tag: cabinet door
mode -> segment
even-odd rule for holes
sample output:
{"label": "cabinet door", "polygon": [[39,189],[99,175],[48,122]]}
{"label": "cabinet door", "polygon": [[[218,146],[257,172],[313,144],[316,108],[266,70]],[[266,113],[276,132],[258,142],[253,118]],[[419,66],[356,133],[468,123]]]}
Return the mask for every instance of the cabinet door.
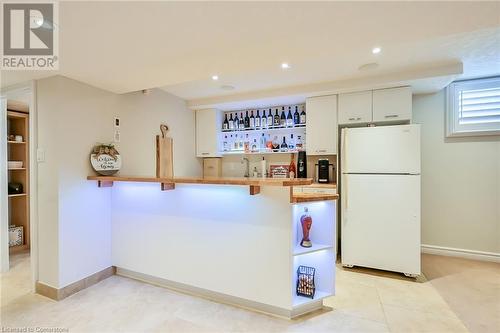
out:
{"label": "cabinet door", "polygon": [[375,122],[392,121],[411,120],[412,112],[412,96],[410,87],[398,87],[400,88],[382,89],[373,91],[373,119]]}
{"label": "cabinet door", "polygon": [[363,92],[358,92],[342,94],[339,94],[339,124],[344,124],[367,123],[372,121],[372,91],[361,91]]}
{"label": "cabinet door", "polygon": [[306,101],[306,111],[307,115],[306,130],[306,150],[308,155],[329,155],[337,153],[337,133],[338,129],[337,114],[337,95],[331,95],[329,96],[324,96],[308,98]]}
{"label": "cabinet door", "polygon": [[215,109],[208,109],[204,110],[200,110],[196,111],[196,151],[197,157],[216,157],[220,155],[219,142],[219,128],[221,125],[219,111]]}

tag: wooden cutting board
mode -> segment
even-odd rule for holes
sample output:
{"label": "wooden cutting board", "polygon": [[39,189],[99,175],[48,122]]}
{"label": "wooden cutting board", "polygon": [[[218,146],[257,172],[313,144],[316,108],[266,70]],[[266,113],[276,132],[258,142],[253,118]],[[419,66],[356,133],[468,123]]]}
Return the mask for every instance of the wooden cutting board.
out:
{"label": "wooden cutting board", "polygon": [[166,136],[168,129],[167,125],[160,125],[160,129],[162,134],[156,136],[156,177],[161,178],[174,178],[173,169],[173,139]]}

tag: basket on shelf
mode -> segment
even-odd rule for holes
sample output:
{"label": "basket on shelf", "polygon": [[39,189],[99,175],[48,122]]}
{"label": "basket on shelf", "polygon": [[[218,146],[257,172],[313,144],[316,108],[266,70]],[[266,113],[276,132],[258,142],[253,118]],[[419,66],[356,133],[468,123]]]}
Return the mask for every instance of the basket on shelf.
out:
{"label": "basket on shelf", "polygon": [[314,298],[315,290],[315,283],[314,279],[315,275],[315,268],[306,266],[299,266],[297,269],[297,278],[296,293],[298,296],[302,296],[311,298]]}

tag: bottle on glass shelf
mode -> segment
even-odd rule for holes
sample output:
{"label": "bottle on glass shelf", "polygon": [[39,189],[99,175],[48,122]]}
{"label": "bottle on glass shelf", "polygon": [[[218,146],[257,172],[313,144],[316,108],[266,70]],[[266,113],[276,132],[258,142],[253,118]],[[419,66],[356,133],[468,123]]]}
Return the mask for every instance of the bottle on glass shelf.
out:
{"label": "bottle on glass shelf", "polygon": [[292,153],[291,156],[291,161],[289,167],[289,177],[293,179],[294,178],[295,178],[297,173],[296,170],[296,166],[294,158],[295,154]]}
{"label": "bottle on glass shelf", "polygon": [[250,127],[250,119],[248,115],[248,111],[247,110],[245,115],[244,122],[244,127],[245,129],[249,129]]}
{"label": "bottle on glass shelf", "polygon": [[234,130],[238,130],[239,128],[239,119],[236,111],[234,121]]}
{"label": "bottle on glass shelf", "polygon": [[244,119],[242,111],[240,114],[239,123],[239,130],[244,130],[245,126],[244,123]]}
{"label": "bottle on glass shelf", "polygon": [[305,125],[306,123],[306,114],[303,106],[302,109],[302,110],[300,114],[300,123],[301,125]]}
{"label": "bottle on glass shelf", "polygon": [[238,146],[238,150],[243,150],[244,148],[244,140],[243,135],[242,133],[239,137]]}
{"label": "bottle on glass shelf", "polygon": [[268,129],[269,128],[273,127],[273,122],[274,122],[273,118],[272,111],[270,108],[268,111],[267,122]]}
{"label": "bottle on glass shelf", "polygon": [[297,141],[296,139],[295,146],[298,151],[304,150],[303,149],[303,143],[300,135],[298,136],[297,137]]}
{"label": "bottle on glass shelf", "polygon": [[227,135],[224,136],[223,147],[223,151],[229,151],[230,149],[230,148]]}
{"label": "bottle on glass shelf", "polygon": [[265,150],[266,146],[266,140],[265,135],[266,134],[262,133],[260,138],[260,142],[259,146],[261,150]]}
{"label": "bottle on glass shelf", "polygon": [[292,115],[291,111],[291,107],[288,107],[288,112],[286,120],[286,126],[289,127],[293,127],[293,123],[294,124]]}
{"label": "bottle on glass shelf", "polygon": [[233,140],[232,146],[232,150],[238,150],[239,148],[238,142],[238,138],[236,134],[232,140]]}
{"label": "bottle on glass shelf", "polygon": [[227,114],[225,114],[225,118],[222,125],[222,129],[224,130],[228,130],[229,128],[229,122],[227,116]]}
{"label": "bottle on glass shelf", "polygon": [[258,148],[257,139],[254,138],[251,148],[251,151],[254,152],[258,152]]}
{"label": "bottle on glass shelf", "polygon": [[285,136],[283,136],[283,141],[280,146],[280,150],[283,151],[287,151],[288,149],[288,145],[287,145]]}
{"label": "bottle on glass shelf", "polygon": [[272,147],[273,151],[279,151],[280,145],[278,139],[277,135],[276,137],[275,135],[274,138],[272,141]]}
{"label": "bottle on glass shelf", "polygon": [[256,129],[259,129],[261,126],[261,118],[259,112],[259,110],[257,110],[257,114],[255,118],[255,124],[254,124]]}
{"label": "bottle on glass shelf", "polygon": [[245,153],[251,152],[250,151],[250,143],[249,136],[247,133],[244,141],[244,149]]}
{"label": "bottle on glass shelf", "polygon": [[251,112],[251,115],[249,121],[249,127],[250,129],[254,129],[255,127],[255,118],[253,113],[253,109]]}
{"label": "bottle on glass shelf", "polygon": [[295,111],[293,117],[294,126],[295,125],[299,125],[300,123],[300,115],[298,111],[298,106],[295,106]]}
{"label": "bottle on glass shelf", "polygon": [[293,132],[291,135],[290,133],[290,138],[288,143],[288,147],[290,151],[294,150],[295,148],[295,142]]}
{"label": "bottle on glass shelf", "polygon": [[234,121],[232,113],[230,114],[229,123],[229,128],[230,130],[234,130]]}
{"label": "bottle on glass shelf", "polygon": [[280,125],[280,117],[278,113],[278,108],[275,109],[274,122],[274,127],[279,127]]}
{"label": "bottle on glass shelf", "polygon": [[265,110],[263,110],[263,114],[261,120],[260,119],[261,124],[260,125],[262,129],[268,128],[267,127],[267,118],[265,114]]}
{"label": "bottle on glass shelf", "polygon": [[281,127],[285,127],[286,125],[286,117],[284,107],[282,107],[282,109],[280,119],[280,125]]}
{"label": "bottle on glass shelf", "polygon": [[268,150],[268,151],[272,151],[274,147],[273,142],[272,138],[271,140],[271,136],[269,133],[267,136],[266,146]]}

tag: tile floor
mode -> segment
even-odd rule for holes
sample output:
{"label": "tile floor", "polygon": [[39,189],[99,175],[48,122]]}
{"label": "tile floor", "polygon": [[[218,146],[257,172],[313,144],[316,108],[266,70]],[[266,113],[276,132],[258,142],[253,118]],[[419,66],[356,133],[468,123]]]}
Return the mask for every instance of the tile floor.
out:
{"label": "tile floor", "polygon": [[424,273],[429,270],[428,281],[422,277],[417,283],[395,274],[363,270],[345,270],[338,266],[337,273],[337,295],[326,300],[326,305],[334,308],[293,320],[276,318],[186,295],[126,278],[114,276],[103,281],[60,302],[56,302],[30,292],[29,259],[27,255],[19,255],[14,258],[11,271],[1,275],[1,296],[0,322],[2,327],[51,327],[68,328],[70,332],[266,332],[475,332],[500,332],[500,265],[496,264],[465,261],[444,257],[423,255]]}

